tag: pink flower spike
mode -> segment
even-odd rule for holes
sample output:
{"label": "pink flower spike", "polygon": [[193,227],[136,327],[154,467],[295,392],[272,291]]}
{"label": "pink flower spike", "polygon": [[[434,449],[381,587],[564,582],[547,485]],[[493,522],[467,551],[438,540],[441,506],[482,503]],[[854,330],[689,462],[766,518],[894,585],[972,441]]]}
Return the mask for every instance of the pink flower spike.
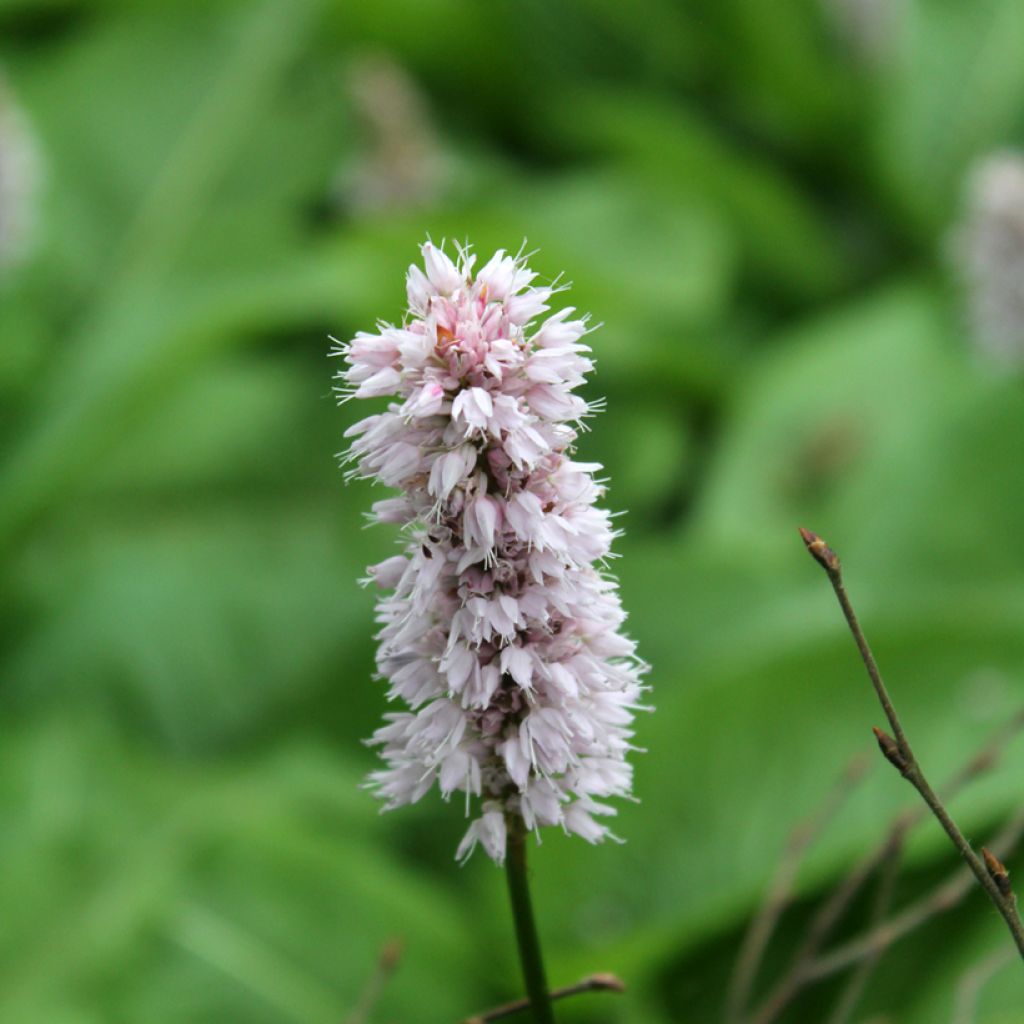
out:
{"label": "pink flower spike", "polygon": [[362,332],[338,351],[346,357],[338,391],[345,397],[390,397],[389,406],[350,428],[349,474],[401,488],[401,495],[376,502],[372,519],[402,526],[403,553],[368,569],[369,579],[387,591],[377,603],[378,636],[377,667],[390,696],[410,709],[390,716],[372,739],[385,765],[369,781],[388,809],[417,801],[436,785],[445,798],[459,792],[475,816],[456,853],[463,862],[479,844],[495,862],[504,860],[508,822],[518,816],[528,830],[556,825],[593,843],[613,835],[593,817],[614,811],[593,798],[630,796],[633,776],[626,760],[646,669],[626,633],[615,581],[601,570],[616,534],[608,512],[596,506],[604,488],[593,479],[600,466],[572,461],[578,421],[594,409],[575,393],[592,367],[580,340],[588,328],[570,307],[554,312],[535,329],[526,326],[546,311],[554,289],[537,286],[523,259],[498,251],[475,276],[468,248],[452,259],[428,241],[422,248],[424,268],[411,267],[407,276],[409,311],[402,327],[383,325],[377,335]]}

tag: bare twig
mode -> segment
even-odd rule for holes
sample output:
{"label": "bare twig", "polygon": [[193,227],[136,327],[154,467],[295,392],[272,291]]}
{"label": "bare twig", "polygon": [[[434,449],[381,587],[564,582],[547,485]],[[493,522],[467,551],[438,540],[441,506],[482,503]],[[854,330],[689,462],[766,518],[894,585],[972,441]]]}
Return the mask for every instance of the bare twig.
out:
{"label": "bare twig", "polygon": [[[885,837],[878,846],[863,857],[833,891],[813,916],[804,938],[790,962],[790,966],[750,1018],[757,1024],[771,1024],[806,984],[806,973],[824,943],[842,918],[850,904],[876,870],[886,863],[892,849],[901,845],[905,835],[929,816],[927,807],[920,805],[896,816],[891,823]],[[977,778],[993,768],[1006,746],[1024,727],[1024,708],[996,730],[986,743],[949,779],[944,788],[947,801],[951,799]],[[964,880],[969,886],[970,878],[968,874]]]}
{"label": "bare twig", "polygon": [[[939,914],[956,907],[975,883],[971,873],[965,866],[919,900],[894,916],[821,956],[816,956],[820,943],[842,914],[841,901],[834,900],[828,910],[833,919],[826,925],[818,922],[816,939],[805,944],[782,979],[749,1018],[752,1024],[772,1024],[801,990],[810,984],[841,972],[869,958],[877,958],[894,943]],[[1024,808],[1021,808],[993,841],[992,848],[1004,857],[1016,846],[1024,832]],[[848,881],[856,875],[863,881],[872,871],[865,869],[866,859],[836,892],[851,898],[857,888]],[[871,858],[876,863],[884,863],[888,848],[884,847],[885,855]]]}
{"label": "bare twig", "polygon": [[974,1024],[978,1002],[981,992],[995,974],[1014,960],[1013,951],[1002,946],[1000,949],[981,960],[978,964],[963,974],[957,987],[955,1006],[951,1024]]}
{"label": "bare twig", "polygon": [[793,829],[764,899],[745,936],[732,975],[726,1002],[726,1021],[730,1024],[740,1024],[765,951],[783,913],[792,900],[794,883],[806,852],[839,810],[867,769],[867,760],[862,756],[856,756],[849,764],[846,770],[811,816]]}
{"label": "bare twig", "polygon": [[[625,985],[618,977],[609,973],[599,973],[590,976],[573,985],[550,991],[550,1000],[555,1001],[583,993],[600,991],[620,993],[625,992]],[[467,1019],[463,1024],[486,1024],[522,1012],[530,1007],[530,999],[520,999],[502,1005]]]}
{"label": "bare twig", "polygon": [[[895,884],[901,861],[904,836],[901,831],[895,835],[883,860],[881,873],[872,907],[870,921],[871,927],[876,927],[883,922],[891,907]],[[882,951],[875,951],[865,957],[849,978],[829,1019],[827,1024],[846,1024],[850,1021],[871,976],[877,965]]]}
{"label": "bare twig", "polygon": [[346,1024],[365,1024],[381,996],[388,981],[397,968],[405,945],[401,939],[392,939],[386,943],[379,954],[377,964],[360,997],[355,1008],[347,1019]]}
{"label": "bare twig", "polygon": [[[903,836],[928,816],[927,807],[919,805],[913,809],[900,813],[890,824],[887,834],[878,847],[864,856],[832,892],[812,918],[804,939],[791,960],[789,967],[752,1018],[762,1024],[771,1024],[795,996],[803,985],[803,974],[865,883],[886,860],[892,848],[902,844]],[[992,768],[1008,742],[1024,728],[1024,708],[1007,723],[997,730],[979,751],[956,772],[945,786],[948,801],[972,781]]]}
{"label": "bare twig", "polygon": [[945,806],[929,784],[912,750],[871,651],[851,604],[843,582],[840,561],[832,549],[817,535],[801,528],[800,533],[811,555],[825,569],[895,739],[876,729],[876,736],[885,755],[917,790],[1005,921],[1020,954],[1024,959],[1024,927],[1017,910],[1016,901],[1004,893],[950,816]]}
{"label": "bare twig", "polygon": [[[926,896],[860,937],[851,940],[821,956],[805,967],[803,977],[805,982],[816,981],[835,974],[888,947],[933,917],[957,906],[972,888],[972,872],[959,868],[956,873]],[[991,847],[1002,858],[1017,846],[1024,832],[1024,808],[1020,808],[992,843]]]}
{"label": "bare twig", "polygon": [[877,849],[860,861],[818,910],[811,921],[804,939],[791,961],[788,969],[750,1017],[753,1024],[772,1024],[808,982],[808,974],[821,947],[843,916],[853,899],[878,868],[885,865],[893,851],[901,848],[906,833],[911,826],[910,815],[905,814],[894,821],[885,840]]}
{"label": "bare twig", "polygon": [[[914,809],[902,812],[894,818],[884,839],[874,850],[865,855],[825,902],[813,919],[805,941],[794,959],[795,964],[812,959],[863,885],[879,866],[884,864],[892,849],[901,846],[904,836],[928,816],[928,808],[920,805]],[[960,793],[965,787],[994,766],[1006,745],[1012,739],[1024,728],[1024,708],[1007,723],[997,730],[975,755],[958,770],[944,786],[947,802]]]}

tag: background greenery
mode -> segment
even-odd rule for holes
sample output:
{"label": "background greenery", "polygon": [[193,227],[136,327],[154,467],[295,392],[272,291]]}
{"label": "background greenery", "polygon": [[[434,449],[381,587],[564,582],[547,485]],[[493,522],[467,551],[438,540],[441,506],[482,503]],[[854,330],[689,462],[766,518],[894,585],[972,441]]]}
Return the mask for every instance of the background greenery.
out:
{"label": "background greenery", "polygon": [[[804,554],[794,527],[806,523],[834,542],[924,764],[948,774],[1024,698],[1024,395],[1019,381],[975,357],[945,255],[972,160],[1024,139],[1024,9],[1017,0],[906,0],[872,34],[858,20],[887,5],[806,0],[606,0],[173,2],[0,0],[0,60],[41,154],[38,223],[30,251],[0,279],[0,811],[0,1020],[7,1022],[340,1022],[353,1007],[387,938],[404,937],[406,954],[373,1019],[384,1023],[452,1022],[520,990],[501,875],[482,855],[460,870],[452,860],[462,815],[436,800],[385,818],[358,784],[374,759],[362,745],[385,704],[372,674],[372,597],[354,583],[366,564],[394,550],[386,529],[361,532],[370,488],[344,485],[331,457],[358,408],[333,406],[327,341],[402,315],[404,270],[423,237],[470,239],[481,253],[528,239],[544,276],[568,273],[572,301],[601,320],[592,395],[609,399],[581,451],[609,467],[612,506],[627,510],[617,566],[639,649],[651,663],[656,713],[641,720],[635,805],[621,810],[622,848],[547,837],[532,863],[553,981],[603,968],[624,975],[630,994],[581,998],[564,1019],[645,1024],[716,1020],[735,948],[794,823],[819,801],[879,716],[823,579]],[[1007,939],[982,896],[894,949],[868,992],[862,1017],[927,1024],[948,1019],[961,973]],[[810,900],[872,843],[907,793],[880,765],[816,849],[801,884]],[[1021,796],[1022,750],[954,807],[978,837]],[[952,863],[936,827],[915,842],[899,900]],[[1011,967],[987,989],[978,1021],[1019,1021],[1024,979]],[[816,1020],[816,993],[791,1019]]]}

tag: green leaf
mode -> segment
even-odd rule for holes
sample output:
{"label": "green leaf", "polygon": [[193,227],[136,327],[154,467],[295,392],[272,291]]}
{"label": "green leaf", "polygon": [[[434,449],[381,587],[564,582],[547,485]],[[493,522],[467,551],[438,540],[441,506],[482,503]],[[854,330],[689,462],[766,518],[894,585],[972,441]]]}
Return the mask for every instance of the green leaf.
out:
{"label": "green leaf", "polygon": [[[137,1013],[157,1021],[216,1019],[335,1021],[351,1010],[373,973],[375,951],[395,935],[404,938],[407,958],[384,992],[380,1012],[410,1019],[427,1000],[443,1019],[459,1019],[483,998],[468,967],[480,956],[472,925],[424,874],[369,847],[375,819],[369,799],[356,793],[356,777],[344,763],[305,742],[243,763],[211,760],[202,769],[138,754],[89,717],[73,720],[55,717],[7,745],[0,780],[5,795],[31,787],[34,801],[9,815],[2,846],[5,868],[0,886],[5,912],[0,1013],[20,1021],[135,1018]],[[448,979],[465,974],[465,983],[453,987]]]}
{"label": "green leaf", "polygon": [[556,98],[545,113],[545,124],[557,127],[567,149],[590,156],[607,156],[636,179],[653,182],[676,193],[700,196],[729,225],[740,242],[744,259],[761,282],[790,296],[802,298],[834,292],[847,278],[848,272],[837,243],[820,215],[791,181],[777,169],[747,153],[741,154],[711,123],[685,105],[650,95],[591,90],[582,96]]}
{"label": "green leaf", "polygon": [[1024,9],[1014,0],[980,0],[968,8],[954,3],[907,4],[900,19],[895,59],[877,82],[872,154],[894,208],[906,211],[915,230],[931,237],[948,226],[970,162],[989,151],[1006,147],[1019,134],[1021,105],[1024,101],[1024,64],[1018,59],[1024,42]]}

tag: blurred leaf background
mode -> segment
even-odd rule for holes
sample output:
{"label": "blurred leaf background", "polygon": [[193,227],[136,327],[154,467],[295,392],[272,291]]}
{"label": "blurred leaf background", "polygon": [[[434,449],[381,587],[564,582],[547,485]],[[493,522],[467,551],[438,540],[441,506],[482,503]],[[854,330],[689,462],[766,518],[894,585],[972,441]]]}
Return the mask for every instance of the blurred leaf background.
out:
{"label": "blurred leaf background", "polygon": [[[355,585],[366,564],[393,551],[394,536],[362,529],[371,489],[343,483],[332,458],[359,409],[333,406],[327,341],[402,315],[404,270],[423,237],[469,239],[481,253],[527,241],[543,276],[569,275],[572,302],[601,321],[591,393],[609,401],[580,450],[608,467],[611,505],[628,511],[617,569],[640,650],[651,663],[656,713],[640,721],[636,805],[621,810],[622,848],[546,837],[532,864],[553,981],[613,969],[631,983],[627,997],[582,997],[564,1019],[614,1024],[716,1021],[738,942],[793,825],[819,802],[879,715],[823,580],[803,554],[794,527],[806,523],[833,541],[923,762],[947,775],[1024,700],[1024,394],[1019,376],[978,356],[947,254],[972,164],[1024,140],[1024,10],[1017,0],[805,0],[571,1],[331,0],[0,0],[4,164],[14,185],[0,192],[0,423],[0,1020],[16,1024],[341,1021],[355,1005],[385,941],[401,935],[407,950],[372,1019],[386,1024],[453,1021],[520,992],[501,874],[480,855],[462,870],[451,861],[462,813],[435,800],[385,818],[358,784],[374,758],[362,745],[385,705],[372,673],[372,597]],[[866,996],[862,1018],[926,1024],[948,1019],[959,977],[1006,938],[980,895],[889,954]],[[876,769],[816,850],[802,883],[808,901],[844,872],[908,796],[886,768]],[[1021,797],[1022,750],[953,807],[979,837]],[[978,1022],[1019,1021],[1024,981],[1011,969],[985,989]],[[954,863],[934,826],[913,846],[903,896]],[[790,1019],[816,1020],[818,991]]]}

